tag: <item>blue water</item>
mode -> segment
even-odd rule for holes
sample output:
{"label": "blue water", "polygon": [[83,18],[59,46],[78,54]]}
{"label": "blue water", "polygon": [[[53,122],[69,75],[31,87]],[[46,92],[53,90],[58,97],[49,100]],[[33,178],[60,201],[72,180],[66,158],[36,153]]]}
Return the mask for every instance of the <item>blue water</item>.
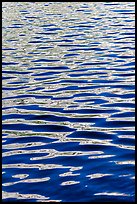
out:
{"label": "blue water", "polygon": [[2,2],[2,9],[2,62],[3,66],[2,81],[2,121],[3,125],[2,132],[2,197],[3,201],[76,202],[89,202],[134,201],[135,197],[135,128],[135,120],[134,116],[135,110],[135,53],[135,7],[134,2],[14,2]]}

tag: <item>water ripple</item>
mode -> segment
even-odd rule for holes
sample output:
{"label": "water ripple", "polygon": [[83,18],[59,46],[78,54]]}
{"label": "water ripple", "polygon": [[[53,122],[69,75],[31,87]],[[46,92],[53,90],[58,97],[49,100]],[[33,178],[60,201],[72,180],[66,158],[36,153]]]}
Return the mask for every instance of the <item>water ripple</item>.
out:
{"label": "water ripple", "polygon": [[28,2],[2,2],[3,17],[2,34],[2,81],[2,162],[2,201],[59,202],[109,202],[113,201],[120,202],[133,202],[135,198],[135,58],[135,2]]}

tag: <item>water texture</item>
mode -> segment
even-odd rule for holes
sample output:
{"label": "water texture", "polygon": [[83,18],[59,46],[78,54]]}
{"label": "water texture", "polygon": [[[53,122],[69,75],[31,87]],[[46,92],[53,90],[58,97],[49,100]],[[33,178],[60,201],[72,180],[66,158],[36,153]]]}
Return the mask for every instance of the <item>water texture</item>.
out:
{"label": "water texture", "polygon": [[135,44],[135,27],[135,2],[2,2],[2,61],[3,67],[2,80],[2,122],[3,126],[2,147],[2,197],[3,201],[79,202],[134,201],[135,197],[135,166],[134,162],[135,152],[134,148],[135,144],[134,130],[135,126],[134,114],[135,102],[135,80],[134,76],[135,68],[134,50]]}

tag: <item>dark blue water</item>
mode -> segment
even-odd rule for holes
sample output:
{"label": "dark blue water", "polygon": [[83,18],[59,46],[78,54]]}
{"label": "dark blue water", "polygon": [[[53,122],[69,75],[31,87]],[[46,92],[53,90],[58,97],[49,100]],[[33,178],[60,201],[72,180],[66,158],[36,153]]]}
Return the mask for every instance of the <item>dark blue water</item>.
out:
{"label": "dark blue water", "polygon": [[134,50],[135,44],[135,29],[134,2],[18,2],[3,2],[2,39],[3,64],[2,83],[2,121],[3,125],[2,148],[3,152],[2,167],[2,195],[3,201],[10,201],[77,202],[134,201],[135,197],[135,139],[134,135],[135,122],[134,118],[135,106],[135,80],[134,76],[135,68]]}

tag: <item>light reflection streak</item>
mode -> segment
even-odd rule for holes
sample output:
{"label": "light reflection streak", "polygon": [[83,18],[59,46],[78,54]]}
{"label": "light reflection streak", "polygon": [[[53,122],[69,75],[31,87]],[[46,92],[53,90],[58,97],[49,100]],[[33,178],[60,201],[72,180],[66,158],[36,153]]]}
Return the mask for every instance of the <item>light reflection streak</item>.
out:
{"label": "light reflection streak", "polygon": [[67,182],[63,182],[62,181],[61,186],[72,185],[80,183],[79,181],[65,181]]}
{"label": "light reflection streak", "polygon": [[117,192],[104,192],[100,193],[96,193],[93,195],[97,195],[95,196],[100,195],[103,196],[101,195],[114,196],[130,196],[130,194],[121,193]]}
{"label": "light reflection streak", "polygon": [[114,174],[107,174],[97,173],[95,174],[87,175],[86,177],[90,178],[88,179],[92,179],[101,178],[107,176],[112,176]]}
{"label": "light reflection streak", "polygon": [[48,197],[37,194],[23,194],[16,192],[8,192],[2,191],[2,198],[5,199],[9,198],[24,199],[39,199],[37,200],[42,199],[46,200],[50,198]]}
{"label": "light reflection streak", "polygon": [[2,184],[4,186],[9,186],[14,185],[20,183],[33,183],[44,182],[50,180],[50,178],[48,177],[44,177],[46,178],[40,178],[26,179],[15,182],[11,182]]}

